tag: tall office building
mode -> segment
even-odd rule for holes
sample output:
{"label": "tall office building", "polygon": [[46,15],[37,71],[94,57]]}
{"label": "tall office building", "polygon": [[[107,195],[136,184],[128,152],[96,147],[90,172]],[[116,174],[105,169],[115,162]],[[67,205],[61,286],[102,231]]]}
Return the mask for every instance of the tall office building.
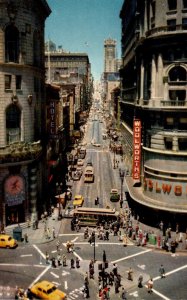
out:
{"label": "tall office building", "polygon": [[116,41],[112,39],[108,38],[110,39],[105,40],[104,43],[104,73],[111,73],[116,72]]}
{"label": "tall office building", "polygon": [[128,190],[135,207],[141,209],[141,215],[154,219],[185,223],[181,216],[186,217],[187,211],[187,45],[187,0],[170,0],[147,1],[125,0],[120,13],[122,24],[122,65],[121,72],[122,92],[121,105],[121,125],[125,146],[125,162],[131,174],[126,179]]}

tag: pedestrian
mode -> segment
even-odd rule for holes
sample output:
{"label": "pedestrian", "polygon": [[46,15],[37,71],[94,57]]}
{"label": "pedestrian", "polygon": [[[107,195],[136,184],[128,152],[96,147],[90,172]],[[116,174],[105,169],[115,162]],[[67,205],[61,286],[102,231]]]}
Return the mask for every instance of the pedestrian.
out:
{"label": "pedestrian", "polygon": [[84,285],[84,298],[90,298],[89,292],[89,288],[88,285]]}
{"label": "pedestrian", "polygon": [[74,266],[75,262],[73,258],[71,260],[71,268],[72,268],[76,267]]}
{"label": "pedestrian", "polygon": [[66,255],[64,253],[62,257],[63,267],[67,266],[66,260],[67,262]]}
{"label": "pedestrian", "polygon": [[109,285],[113,286],[114,276],[113,272],[110,272],[109,275]]}
{"label": "pedestrian", "polygon": [[52,267],[55,268],[56,268],[56,261],[54,257],[53,256],[51,260],[52,264]]}
{"label": "pedestrian", "polygon": [[142,283],[143,281],[143,277],[141,273],[138,279],[138,287],[141,288],[143,287]]}
{"label": "pedestrian", "polygon": [[126,290],[122,287],[121,298],[123,300],[127,300],[127,294]]}
{"label": "pedestrian", "polygon": [[94,279],[94,267],[93,266],[89,268],[89,277],[90,279]]}
{"label": "pedestrian", "polygon": [[26,232],[24,235],[24,239],[25,243],[28,243],[28,234]]}
{"label": "pedestrian", "polygon": [[153,280],[151,277],[148,282],[148,293],[152,293],[153,291],[152,292],[153,286]]}
{"label": "pedestrian", "polygon": [[113,271],[112,269],[114,276],[117,276],[118,271],[117,268],[117,264],[114,263],[113,266]]}
{"label": "pedestrian", "polygon": [[108,288],[106,292],[106,299],[109,300],[110,300],[110,288]]}
{"label": "pedestrian", "polygon": [[52,232],[53,238],[54,240],[56,236],[55,232],[55,229],[53,225]]}
{"label": "pedestrian", "polygon": [[108,228],[105,233],[106,240],[109,240],[109,233]]}
{"label": "pedestrian", "polygon": [[80,268],[80,260],[77,256],[76,259],[76,268]]}
{"label": "pedestrian", "polygon": [[131,267],[130,267],[128,271],[127,270],[128,276],[128,280],[134,281],[133,280],[133,271]]}
{"label": "pedestrian", "polygon": [[46,250],[46,264],[49,264],[49,254]]}
{"label": "pedestrian", "polygon": [[106,260],[106,253],[104,249],[103,251],[103,261],[105,264]]}
{"label": "pedestrian", "polygon": [[59,253],[57,256],[57,261],[59,267],[62,263],[61,262],[61,255]]}
{"label": "pedestrian", "polygon": [[114,280],[115,293],[119,293],[119,282],[117,277],[115,277]]}
{"label": "pedestrian", "polygon": [[46,238],[49,239],[50,239],[50,231],[49,226],[46,231]]}
{"label": "pedestrian", "polygon": [[165,270],[163,265],[161,264],[160,268],[159,269],[160,276],[161,278],[165,278]]}
{"label": "pedestrian", "polygon": [[60,241],[58,240],[56,244],[57,253],[59,251]]}
{"label": "pedestrian", "polygon": [[88,286],[89,284],[88,275],[87,271],[84,276],[84,282],[85,286]]}

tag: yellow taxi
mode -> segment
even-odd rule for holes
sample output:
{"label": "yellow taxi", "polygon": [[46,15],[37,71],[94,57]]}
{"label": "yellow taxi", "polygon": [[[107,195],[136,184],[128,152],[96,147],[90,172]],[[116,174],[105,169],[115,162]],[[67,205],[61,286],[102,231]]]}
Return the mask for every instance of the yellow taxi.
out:
{"label": "yellow taxi", "polygon": [[81,207],[83,205],[84,201],[84,199],[82,195],[75,195],[73,203],[74,208],[79,207]]}
{"label": "yellow taxi", "polygon": [[17,240],[13,239],[11,236],[4,234],[0,234],[0,248],[16,248],[18,245]]}
{"label": "yellow taxi", "polygon": [[60,300],[67,300],[67,296],[65,293],[58,289],[57,288],[54,284],[48,281],[44,280],[36,283],[30,288],[32,294],[36,297],[40,299]]}

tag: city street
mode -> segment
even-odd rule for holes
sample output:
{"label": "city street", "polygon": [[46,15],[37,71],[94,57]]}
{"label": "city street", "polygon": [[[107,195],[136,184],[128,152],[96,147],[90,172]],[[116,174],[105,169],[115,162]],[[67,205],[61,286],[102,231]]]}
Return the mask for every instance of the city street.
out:
{"label": "city street", "polygon": [[[15,288],[19,286],[26,289],[39,280],[46,279],[55,283],[57,287],[67,293],[69,300],[78,299],[83,299],[83,294],[82,292],[85,272],[89,272],[89,261],[94,258],[94,251],[96,260],[94,279],[89,279],[90,299],[98,299],[98,264],[102,262],[103,256],[103,250],[105,250],[109,266],[106,270],[108,272],[113,269],[113,264],[116,263],[118,267],[118,271],[121,276],[121,284],[127,291],[127,299],[162,299],[169,300],[186,299],[187,291],[186,283],[187,279],[187,256],[182,252],[177,252],[174,254],[150,247],[137,246],[129,239],[126,247],[119,241],[119,237],[110,232],[109,241],[99,240],[96,234],[95,247],[86,240],[83,235],[84,227],[79,232],[71,231],[71,219],[62,218],[62,221],[55,220],[62,223],[57,238],[47,243],[37,244],[20,244],[16,250],[0,249],[0,299],[14,299]],[[120,210],[120,203],[111,203],[109,199],[110,189],[117,188],[120,192],[120,184],[119,169],[113,169],[113,154],[109,150],[109,140],[102,140],[102,133],[105,128],[104,123],[99,123],[99,115],[96,121],[88,121],[84,142],[87,143],[87,152],[84,167],[87,161],[91,161],[94,167],[95,177],[94,183],[88,184],[84,184],[83,175],[79,181],[74,182],[72,187],[73,197],[77,194],[82,194],[85,200],[84,206],[95,207],[95,198],[99,196],[99,207],[104,207],[109,206]],[[61,255],[65,254],[67,257],[67,266],[54,268],[50,265],[46,264],[46,253],[48,251],[50,258],[57,257],[57,250],[56,243],[58,239],[60,243],[59,249]],[[70,269],[70,258],[80,258],[80,268]],[[146,285],[151,276],[154,284],[152,295],[148,293]],[[73,253],[67,253],[66,246],[67,241],[71,241],[75,244]],[[163,264],[166,272],[166,278],[161,279],[159,272],[160,264]],[[120,299],[120,293],[115,295],[114,286],[111,286],[111,300]],[[133,281],[127,280],[127,271],[131,267],[133,271]],[[143,287],[138,289],[138,279],[141,273],[143,277]],[[90,143],[94,139],[101,147],[95,147]],[[119,161],[121,156],[116,156]],[[125,183],[123,189],[125,192]]]}

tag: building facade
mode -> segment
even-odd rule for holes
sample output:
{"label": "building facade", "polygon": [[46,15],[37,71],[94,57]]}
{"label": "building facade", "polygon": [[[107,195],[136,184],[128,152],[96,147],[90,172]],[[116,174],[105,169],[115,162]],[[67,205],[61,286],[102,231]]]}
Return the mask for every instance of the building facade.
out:
{"label": "building facade", "polygon": [[44,23],[51,11],[46,1],[42,0],[37,1],[31,0],[27,1],[23,0],[7,1],[0,1],[0,83],[0,103],[1,107],[0,118],[0,220],[1,226],[25,221],[28,218],[36,219],[39,210],[42,210],[44,195],[42,190],[45,183],[43,175],[43,149],[45,142],[45,114],[42,114],[45,110],[44,41]]}
{"label": "building facade", "polygon": [[[147,1],[125,0],[120,13],[122,25],[122,67],[120,72],[121,80],[121,127],[124,138],[126,151],[125,160],[127,167],[130,172],[130,177],[126,177],[129,192],[136,205],[140,204],[145,210],[149,208],[157,212],[157,217],[161,219],[165,216],[172,214],[175,220],[186,215],[187,211],[187,85],[187,48],[186,44],[187,38],[187,1],[183,0]],[[134,120],[138,121],[141,126],[141,142],[138,149],[140,156],[139,166],[140,170],[140,175],[137,180],[133,180],[135,152],[134,146],[136,134],[133,130]]]}

